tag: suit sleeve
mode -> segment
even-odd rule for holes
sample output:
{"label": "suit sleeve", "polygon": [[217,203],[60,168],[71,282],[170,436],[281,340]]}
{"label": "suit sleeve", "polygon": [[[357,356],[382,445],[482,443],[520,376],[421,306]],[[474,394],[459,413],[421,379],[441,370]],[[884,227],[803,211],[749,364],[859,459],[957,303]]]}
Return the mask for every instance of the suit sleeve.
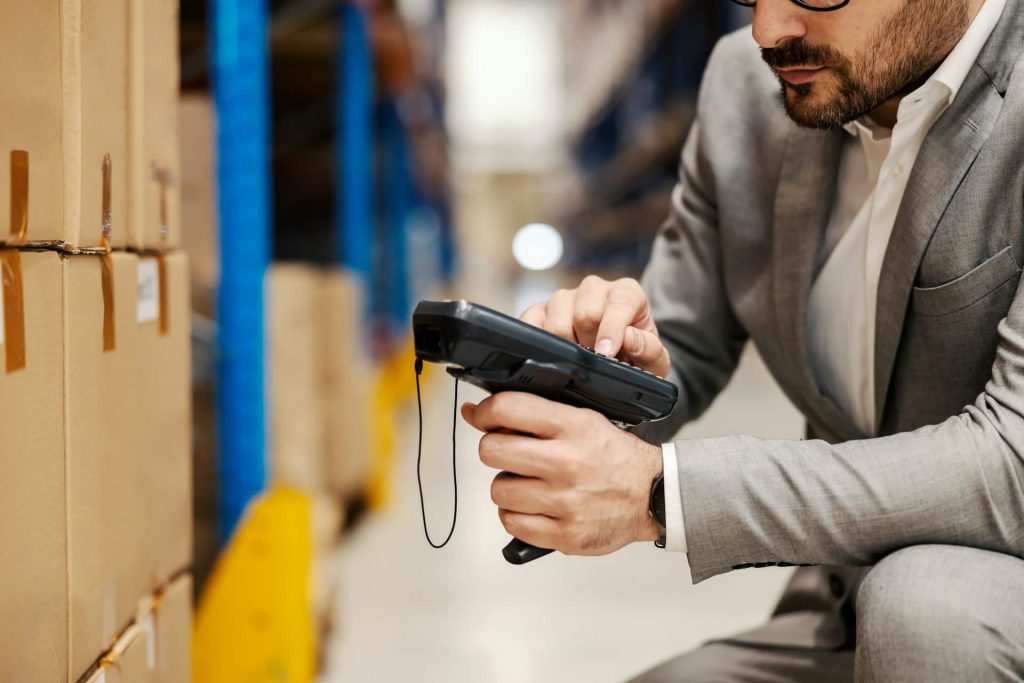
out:
{"label": "suit sleeve", "polygon": [[945,422],[903,434],[831,445],[821,441],[767,441],[746,436],[676,442],[690,566],[695,583],[742,565],[764,563],[870,565],[897,549],[918,544],[946,544],[984,549],[1024,558],[1024,280],[1006,317],[999,325],[999,345],[989,381],[976,402]]}

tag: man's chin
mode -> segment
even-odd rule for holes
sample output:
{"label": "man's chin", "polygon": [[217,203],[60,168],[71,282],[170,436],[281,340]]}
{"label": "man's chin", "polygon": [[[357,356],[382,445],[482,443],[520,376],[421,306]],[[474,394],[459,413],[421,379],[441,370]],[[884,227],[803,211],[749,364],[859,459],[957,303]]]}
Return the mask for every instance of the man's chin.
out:
{"label": "man's chin", "polygon": [[795,85],[784,83],[782,89],[783,105],[788,116],[798,125],[802,127],[820,130],[834,130],[840,128],[851,120],[843,116],[833,99],[822,95],[821,90],[813,84]]}

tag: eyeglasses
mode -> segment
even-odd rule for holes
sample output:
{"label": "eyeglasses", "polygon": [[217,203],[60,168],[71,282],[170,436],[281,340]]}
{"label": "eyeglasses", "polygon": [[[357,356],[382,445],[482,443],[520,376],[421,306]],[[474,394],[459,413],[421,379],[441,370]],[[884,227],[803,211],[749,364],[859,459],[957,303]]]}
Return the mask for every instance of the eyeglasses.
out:
{"label": "eyeglasses", "polygon": [[[790,0],[795,4],[807,10],[818,12],[828,12],[837,10],[842,8],[849,4],[850,0]],[[742,6],[751,8],[756,5],[756,0],[731,0]]]}

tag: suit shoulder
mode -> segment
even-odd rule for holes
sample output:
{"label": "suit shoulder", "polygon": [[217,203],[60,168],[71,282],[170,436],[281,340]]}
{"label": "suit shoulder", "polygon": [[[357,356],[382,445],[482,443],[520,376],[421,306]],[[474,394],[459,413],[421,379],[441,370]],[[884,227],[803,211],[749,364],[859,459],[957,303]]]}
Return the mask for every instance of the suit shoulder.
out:
{"label": "suit shoulder", "polygon": [[755,87],[759,95],[766,92],[777,93],[779,89],[779,84],[769,68],[761,58],[760,49],[752,35],[750,26],[746,26],[722,37],[717,43],[711,54],[705,75],[716,79],[716,83],[709,85],[717,85],[734,93],[740,85],[747,88]]}
{"label": "suit shoulder", "polygon": [[761,57],[759,48],[748,26],[722,37],[714,48],[703,77],[697,114],[702,126],[717,134],[727,132],[732,136],[749,134],[773,137],[772,132],[784,133],[792,128],[792,123],[788,118],[782,105],[781,88],[777,78]]}

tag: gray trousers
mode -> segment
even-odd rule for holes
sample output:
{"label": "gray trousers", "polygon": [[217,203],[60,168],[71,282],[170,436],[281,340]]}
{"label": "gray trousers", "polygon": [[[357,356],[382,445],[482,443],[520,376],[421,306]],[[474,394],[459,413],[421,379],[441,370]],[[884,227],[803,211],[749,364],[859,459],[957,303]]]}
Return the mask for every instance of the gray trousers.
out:
{"label": "gray trousers", "polygon": [[944,546],[917,546],[898,551],[881,560],[867,575],[856,598],[857,637],[855,650],[816,650],[747,645],[728,641],[714,642],[665,663],[635,679],[634,683],[849,682],[1024,681],[1024,561],[1010,556],[968,548]]}

